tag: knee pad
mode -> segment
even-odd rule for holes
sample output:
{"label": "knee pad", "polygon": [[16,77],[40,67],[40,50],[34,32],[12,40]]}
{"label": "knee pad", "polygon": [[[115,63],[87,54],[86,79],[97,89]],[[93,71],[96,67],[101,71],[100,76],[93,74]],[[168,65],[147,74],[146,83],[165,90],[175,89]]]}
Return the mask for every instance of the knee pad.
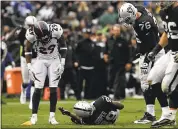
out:
{"label": "knee pad", "polygon": [[166,83],[162,82],[161,87],[161,88],[164,93],[168,93],[169,91],[168,85]]}
{"label": "knee pad", "polygon": [[51,89],[50,87],[50,93],[56,93],[57,92],[57,88],[56,87],[52,87]]}
{"label": "knee pad", "polygon": [[30,83],[23,83],[22,86],[23,88],[27,88],[29,84]]}

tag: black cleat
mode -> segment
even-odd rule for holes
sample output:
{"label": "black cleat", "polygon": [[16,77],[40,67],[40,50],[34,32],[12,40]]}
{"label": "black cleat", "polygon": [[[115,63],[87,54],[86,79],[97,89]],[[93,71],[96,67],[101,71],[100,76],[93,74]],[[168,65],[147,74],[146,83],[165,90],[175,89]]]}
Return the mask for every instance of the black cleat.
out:
{"label": "black cleat", "polygon": [[156,117],[154,116],[153,116],[147,112],[145,112],[144,116],[142,116],[144,117],[139,120],[134,121],[135,124],[146,124],[150,123],[154,121],[156,121]]}
{"label": "black cleat", "polygon": [[164,126],[171,126],[176,125],[176,121],[175,120],[171,120],[166,118],[159,121],[156,121],[152,123],[151,128],[158,128]]}

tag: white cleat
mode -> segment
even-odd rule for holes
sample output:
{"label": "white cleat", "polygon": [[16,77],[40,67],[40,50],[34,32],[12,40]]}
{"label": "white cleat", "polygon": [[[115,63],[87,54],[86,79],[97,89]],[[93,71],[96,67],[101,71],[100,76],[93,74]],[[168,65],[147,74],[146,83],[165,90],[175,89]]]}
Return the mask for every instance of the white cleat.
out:
{"label": "white cleat", "polygon": [[49,118],[49,123],[53,125],[58,125],[60,123],[58,122],[57,122],[54,116],[53,116]]}
{"label": "white cleat", "polygon": [[23,104],[27,103],[26,102],[26,88],[21,88],[20,103]]}
{"label": "white cleat", "polygon": [[30,120],[31,124],[34,125],[36,124],[37,120],[37,115],[32,115],[31,119]]}

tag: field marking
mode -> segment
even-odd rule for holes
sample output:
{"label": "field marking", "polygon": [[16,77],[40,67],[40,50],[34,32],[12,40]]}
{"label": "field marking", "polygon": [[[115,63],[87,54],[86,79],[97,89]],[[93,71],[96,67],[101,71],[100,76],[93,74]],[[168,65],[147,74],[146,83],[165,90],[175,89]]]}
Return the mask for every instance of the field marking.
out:
{"label": "field marking", "polygon": [[[20,104],[20,102],[7,102],[7,104],[3,106],[5,106],[8,105],[6,106],[11,105],[28,105],[30,103],[28,102],[25,104]],[[71,104],[76,103],[76,101],[58,101],[57,104]],[[40,104],[50,104],[50,102],[48,101],[44,101],[40,102]]]}

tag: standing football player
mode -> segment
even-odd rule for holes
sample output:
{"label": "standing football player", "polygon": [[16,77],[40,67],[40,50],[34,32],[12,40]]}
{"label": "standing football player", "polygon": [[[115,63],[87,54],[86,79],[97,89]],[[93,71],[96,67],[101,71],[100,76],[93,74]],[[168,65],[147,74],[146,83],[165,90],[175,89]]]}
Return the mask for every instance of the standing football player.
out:
{"label": "standing football player", "polygon": [[[50,108],[49,123],[53,125],[59,124],[58,123],[55,118],[55,114],[57,101],[57,89],[60,78],[64,70],[65,60],[67,49],[65,41],[63,35],[63,30],[59,24],[47,24],[47,23],[43,21],[39,21],[37,22],[36,22],[33,29],[29,28],[26,33],[26,37],[27,41],[25,45],[25,55],[27,63],[27,64],[31,77],[34,81],[35,85],[35,90],[33,96],[32,103],[32,116],[29,123],[28,121],[26,124],[32,125],[36,124],[37,120],[37,116],[38,110],[41,94],[42,89],[43,89],[46,76],[48,75],[49,79],[50,97]],[[37,58],[34,65],[32,67],[31,61],[31,57],[32,51],[31,47],[34,42],[36,42],[37,52]]]}
{"label": "standing football player", "polygon": [[[29,73],[25,57],[25,44],[26,36],[25,38],[26,30],[29,28],[33,28],[34,25],[37,20],[34,16],[29,16],[27,17],[26,18],[24,23],[24,27],[23,27],[19,30],[17,30],[17,32],[19,31],[18,38],[20,42],[22,51],[21,54],[21,70],[23,83],[22,84],[21,91],[20,102],[21,104],[25,104],[26,102],[26,90],[31,80],[29,76]],[[29,108],[32,109],[32,96],[34,92],[34,83],[32,82],[30,97],[30,101]],[[37,52],[35,50],[33,45],[32,50],[32,59],[31,61],[33,65],[37,56]]]}
{"label": "standing football player", "polygon": [[140,74],[141,86],[146,104],[146,111],[143,117],[139,120],[134,121],[134,123],[143,124],[149,123],[155,121],[156,121],[154,105],[155,105],[155,99],[157,98],[162,108],[162,115],[168,113],[169,110],[168,105],[167,98],[166,94],[163,93],[161,89],[161,83],[159,83],[153,84],[157,86],[150,86],[148,83],[147,78],[150,70],[154,64],[155,61],[163,55],[165,54],[164,50],[160,51],[158,55],[156,57],[154,61],[149,61],[147,58],[148,53],[155,47],[159,40],[159,34],[156,20],[144,7],[140,6],[135,6],[135,8],[132,4],[128,3],[124,3],[121,7],[119,11],[119,15],[121,23],[122,22],[124,22],[124,24],[133,26],[133,27],[135,31],[137,41],[137,45],[139,49],[140,54],[140,63],[139,61],[140,69]]}
{"label": "standing football player", "polygon": [[160,127],[162,126],[176,124],[176,114],[178,107],[178,16],[178,2],[174,1],[166,1],[162,2],[159,3],[161,3],[160,5],[162,9],[160,12],[160,15],[162,19],[165,31],[162,36],[159,42],[153,50],[148,54],[148,58],[149,60],[153,60],[159,51],[161,51],[168,43],[169,45],[171,50],[170,51],[162,61],[164,62],[159,61],[153,68],[151,72],[152,74],[148,77],[148,81],[151,83],[155,83],[157,81],[162,80],[162,88],[163,92],[167,93],[169,98],[169,101],[170,113],[166,116],[161,117],[158,121],[152,123],[152,127]]}
{"label": "standing football player", "polygon": [[102,96],[98,98],[98,99],[91,103],[89,103],[85,101],[81,101],[77,102],[74,106],[74,110],[75,114],[72,113],[67,110],[66,111],[63,107],[59,107],[59,109],[63,115],[67,115],[67,116],[71,117],[71,121],[77,124],[97,125],[108,124],[114,124],[118,117],[120,112],[124,107],[124,105],[123,105],[117,101],[112,101],[109,97],[105,96]]}

